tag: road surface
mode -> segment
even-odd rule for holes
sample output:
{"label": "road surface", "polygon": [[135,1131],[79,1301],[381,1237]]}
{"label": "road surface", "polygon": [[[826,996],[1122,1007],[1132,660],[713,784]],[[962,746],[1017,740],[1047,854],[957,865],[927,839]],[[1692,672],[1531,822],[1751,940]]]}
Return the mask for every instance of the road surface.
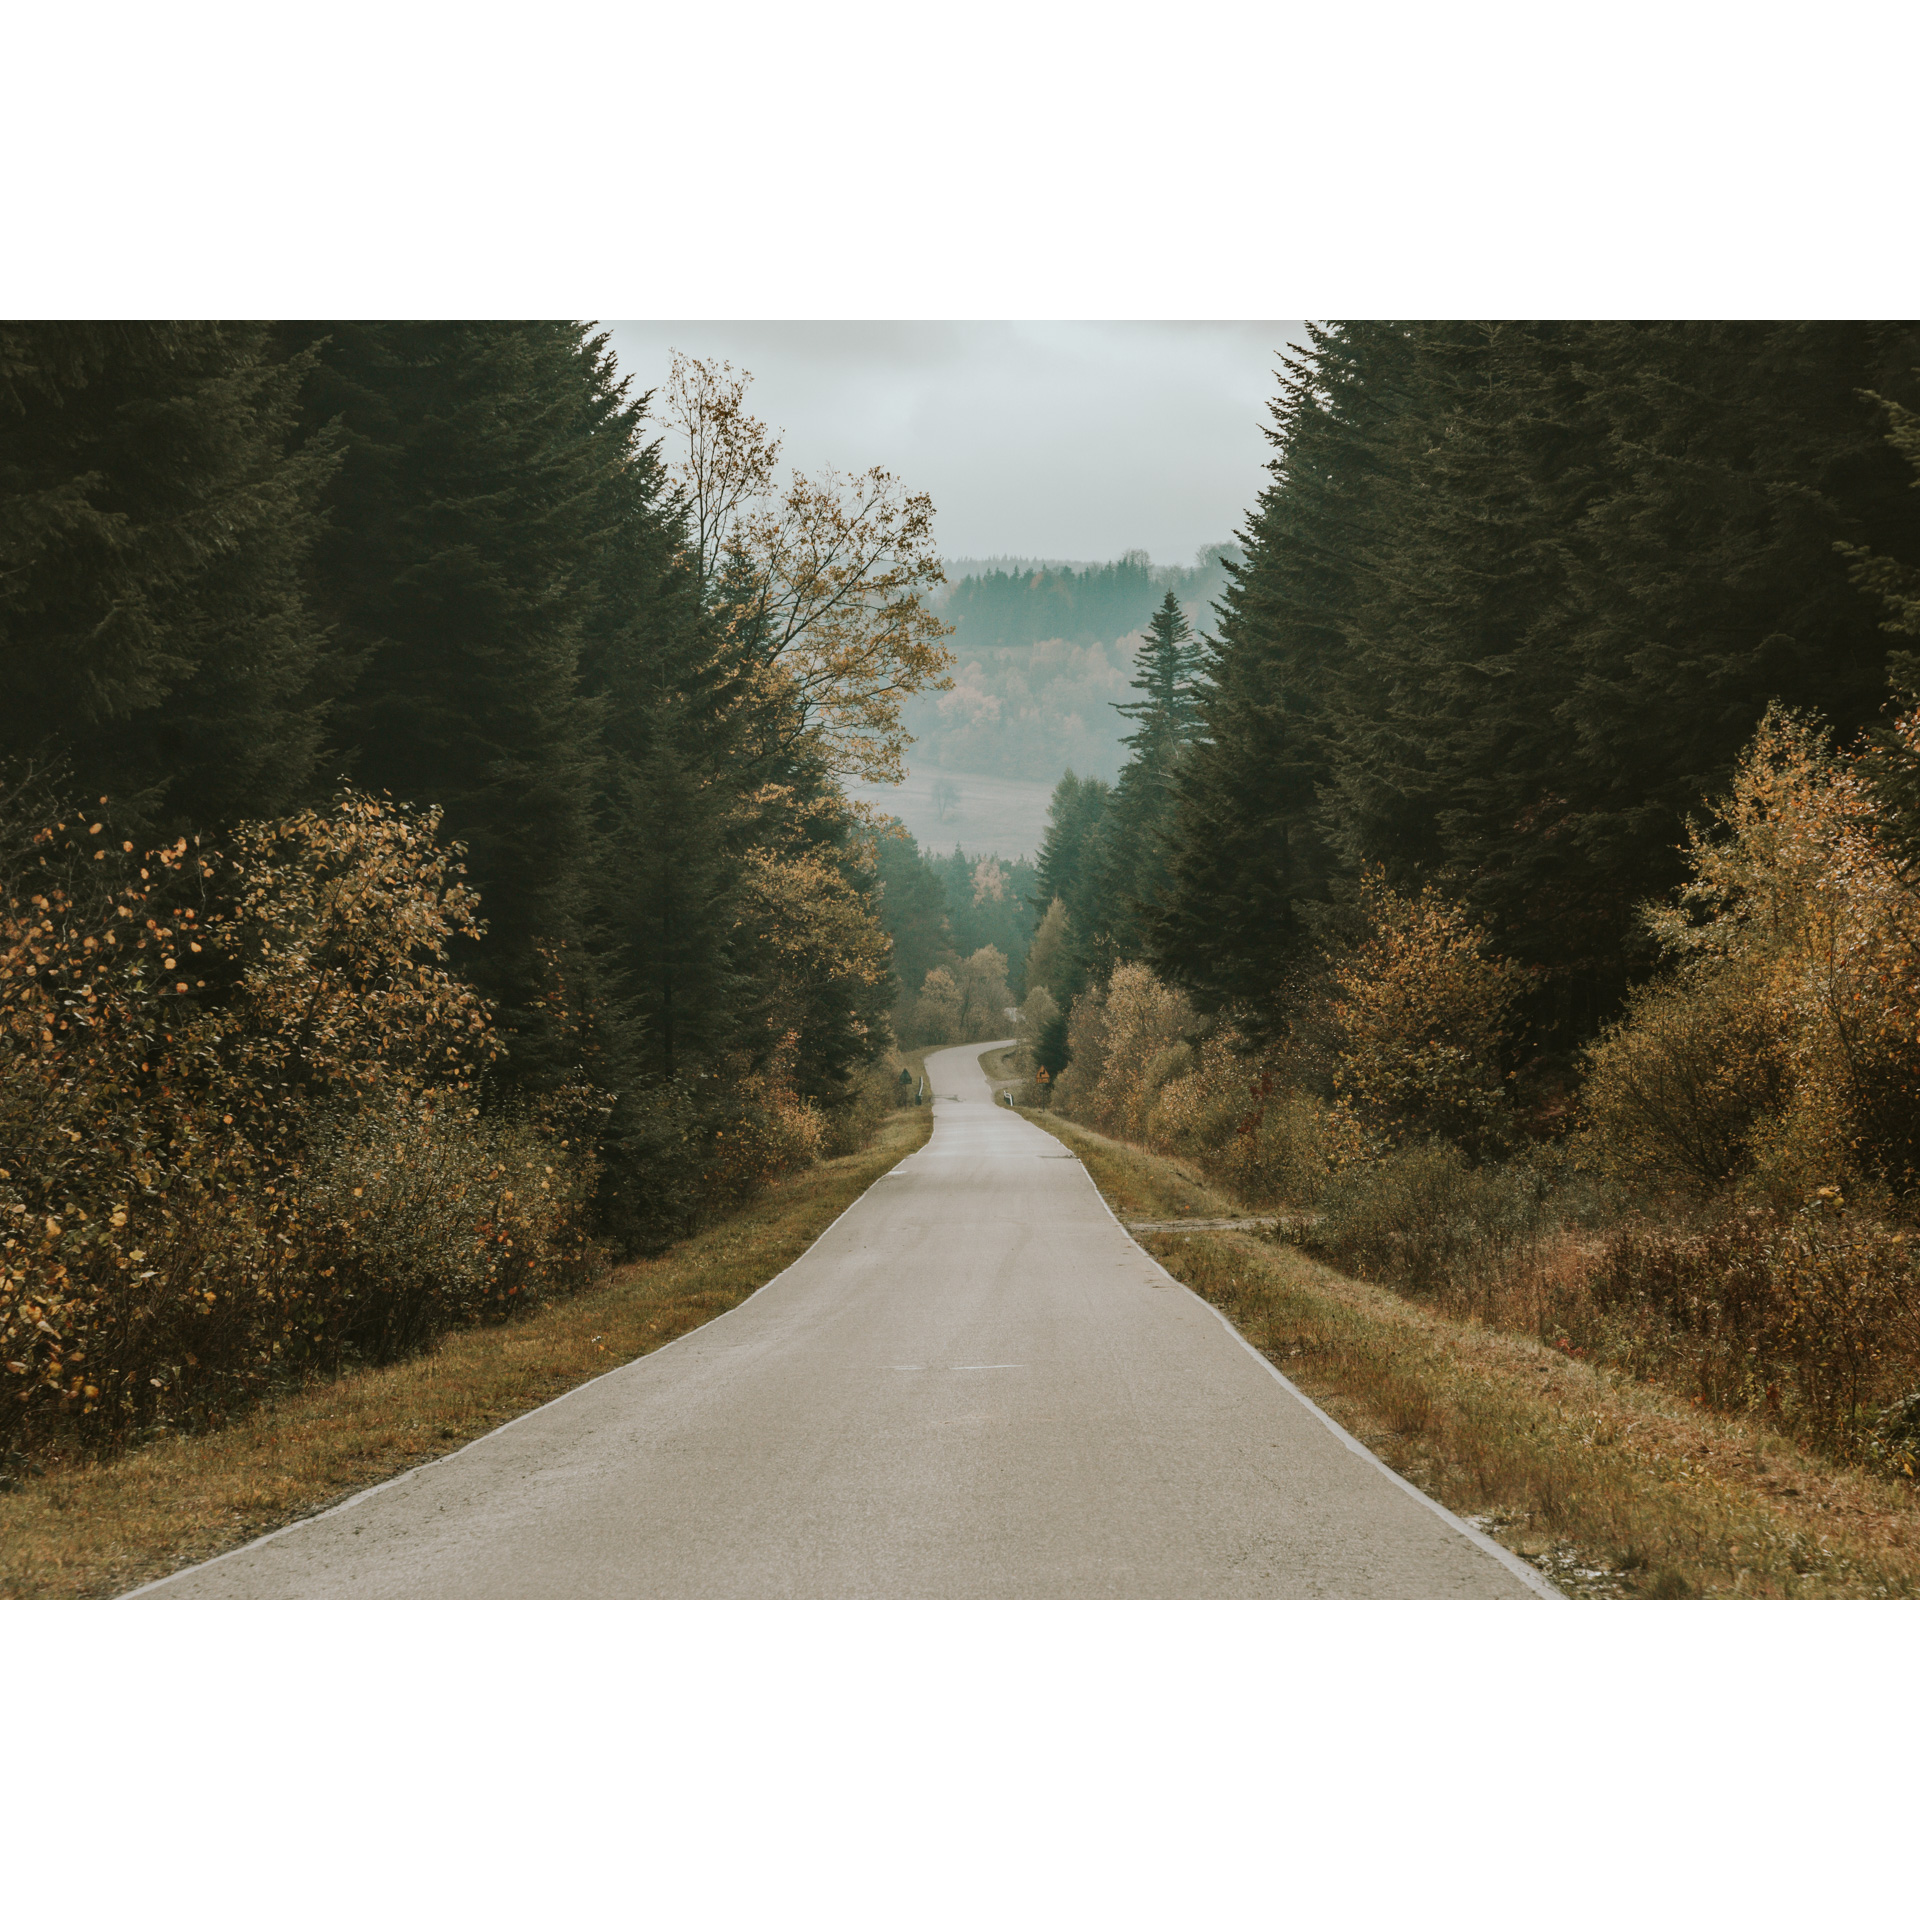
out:
{"label": "road surface", "polygon": [[1204,1303],[1174,1281],[1117,1225],[1079,1162],[1053,1137],[992,1101],[973,1046],[928,1060],[936,1120],[930,1144],[873,1185],[790,1269],[730,1313],[439,1460],[316,1517],[143,1590],[143,1597],[948,1597],[1539,1597],[1539,1578],[1405,1486],[1307,1404]]}

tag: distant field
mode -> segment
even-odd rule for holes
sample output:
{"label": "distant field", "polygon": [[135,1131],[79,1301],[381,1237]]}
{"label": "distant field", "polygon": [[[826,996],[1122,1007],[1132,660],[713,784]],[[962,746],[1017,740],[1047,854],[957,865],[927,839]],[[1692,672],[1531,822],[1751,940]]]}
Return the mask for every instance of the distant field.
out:
{"label": "distant field", "polygon": [[970,856],[992,852],[1008,859],[1037,855],[1043,840],[1054,780],[1020,780],[990,775],[910,768],[906,781],[896,788],[855,780],[847,781],[848,794],[899,817],[925,850],[948,853],[956,843]]}

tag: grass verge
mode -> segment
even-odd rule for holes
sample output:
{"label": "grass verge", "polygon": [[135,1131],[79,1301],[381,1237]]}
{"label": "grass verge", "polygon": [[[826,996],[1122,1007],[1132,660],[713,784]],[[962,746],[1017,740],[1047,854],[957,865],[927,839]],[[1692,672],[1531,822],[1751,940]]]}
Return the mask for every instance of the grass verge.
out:
{"label": "grass verge", "polygon": [[889,1113],[870,1147],[793,1175],[728,1219],[654,1258],[618,1268],[606,1282],[506,1323],[451,1333],[428,1355],[299,1390],[215,1434],[166,1440],[103,1465],[60,1466],[0,1499],[0,1598],[81,1598],[113,1595],[218,1554],[456,1447],[596,1376],[653,1350],[736,1305],[796,1259],[861,1192],[928,1137],[933,1115],[930,1106]]}
{"label": "grass verge", "polygon": [[1030,1076],[1018,1059],[1024,1049],[1016,1042],[979,1055],[979,1064],[990,1083],[1012,1085],[1026,1083]]}
{"label": "grass verge", "polygon": [[[1141,1240],[1173,1275],[1224,1312],[1251,1343],[1396,1471],[1530,1561],[1568,1594],[1596,1597],[1911,1597],[1920,1591],[1920,1511],[1905,1488],[1810,1457],[1780,1435],[1690,1404],[1678,1395],[1569,1358],[1531,1337],[1453,1318],[1417,1300],[1336,1273],[1287,1246],[1250,1233],[1140,1233]],[[1074,1148],[1121,1220],[1244,1216],[1245,1211],[1188,1167],[1044,1112],[1025,1114]]]}

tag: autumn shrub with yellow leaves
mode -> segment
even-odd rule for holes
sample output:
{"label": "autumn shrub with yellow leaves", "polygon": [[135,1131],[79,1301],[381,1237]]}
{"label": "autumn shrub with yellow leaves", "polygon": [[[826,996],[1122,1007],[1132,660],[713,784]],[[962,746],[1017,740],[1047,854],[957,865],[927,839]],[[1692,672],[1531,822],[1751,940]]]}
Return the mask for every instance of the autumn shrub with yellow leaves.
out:
{"label": "autumn shrub with yellow leaves", "polygon": [[1196,1023],[1184,995],[1158,980],[1148,968],[1133,963],[1116,966],[1107,984],[1080,996],[1069,1016],[1070,1063],[1060,1080],[1054,1103],[1070,1117],[1128,1138],[1145,1139],[1152,1105],[1161,1088],[1191,1064],[1185,1037]]}
{"label": "autumn shrub with yellow leaves", "polygon": [[219,850],[183,841],[144,852],[78,810],[14,838],[0,883],[0,1447],[16,1464],[48,1444],[107,1448],[143,1432],[217,1421],[268,1387],[323,1367],[396,1356],[449,1326],[503,1312],[581,1276],[597,1258],[585,1229],[598,1102],[581,1091],[514,1115],[482,1105],[478,1078],[500,1050],[488,1008],[448,967],[453,940],[478,936],[477,899],[460,879],[456,849],[436,844],[438,816],[347,792],[330,808],[239,828]]}
{"label": "autumn shrub with yellow leaves", "polygon": [[737,1099],[716,1125],[710,1159],[703,1176],[705,1206],[716,1213],[737,1205],[753,1193],[820,1156],[826,1137],[826,1122],[818,1110],[796,1094],[793,1069],[798,1037],[789,1031],[757,1072],[749,1070],[745,1055],[735,1060]]}
{"label": "autumn shrub with yellow leaves", "polygon": [[1633,1218],[1609,1235],[1586,1288],[1594,1315],[1580,1333],[1593,1352],[1676,1382],[1709,1406],[1763,1417],[1834,1454],[1874,1460],[1910,1476],[1916,1464],[1911,1435],[1889,1434],[1884,1417],[1920,1378],[1920,1317],[1908,1237],[1880,1216],[1860,1214],[1829,1186],[1796,1210],[1737,1206],[1693,1225]]}
{"label": "autumn shrub with yellow leaves", "polygon": [[[1920,895],[1893,844],[1869,756],[1837,753],[1821,726],[1776,706],[1767,713],[1726,797],[1689,839],[1690,877],[1675,902],[1649,909],[1648,923],[1673,964],[1664,979],[1637,995],[1624,1019],[1591,1050],[1585,1099],[1594,1153],[1626,1175],[1700,1195],[1733,1183],[1750,1199],[1794,1209],[1829,1184],[1862,1198],[1901,1199],[1920,1186]],[[1900,721],[1893,751],[1913,756],[1917,715]]]}
{"label": "autumn shrub with yellow leaves", "polygon": [[1116,967],[1108,983],[1077,996],[1067,1021],[1071,1059],[1049,1104],[1071,1118],[1193,1162],[1253,1202],[1304,1205],[1313,1202],[1342,1152],[1351,1150],[1347,1118],[1298,1083],[1279,1054],[1252,1051],[1230,1022],[1206,1030],[1184,994],[1137,964]]}
{"label": "autumn shrub with yellow leaves", "polygon": [[1681,1214],[1706,1209],[1704,1221],[1623,1227],[1609,1243],[1599,1292],[1615,1321],[1631,1323],[1640,1352],[1664,1355],[1710,1403],[1757,1407],[1845,1452],[1879,1449],[1902,1471],[1912,1471],[1914,1434],[1896,1442],[1878,1429],[1920,1386],[1920,1290],[1908,1227],[1920,1189],[1920,900],[1903,843],[1912,826],[1888,805],[1885,775],[1908,773],[1920,756],[1920,713],[1907,712],[1868,750],[1840,753],[1820,725],[1777,706],[1766,714],[1725,798],[1689,839],[1690,876],[1675,901],[1649,910],[1648,921],[1671,963],[1589,1052],[1584,1145],[1595,1162]]}
{"label": "autumn shrub with yellow leaves", "polygon": [[1432,1149],[1473,1162],[1497,1156],[1513,1137],[1501,1059],[1518,986],[1512,966],[1488,952],[1485,934],[1435,888],[1402,896],[1378,873],[1363,876],[1356,898],[1361,935],[1329,962],[1321,1016],[1332,1037],[1330,1083],[1318,1088],[1288,1046],[1253,1055],[1228,1021],[1206,1033],[1184,996],[1140,965],[1118,965],[1107,983],[1078,997],[1069,1017],[1070,1062],[1053,1101],[1068,1116],[1196,1161],[1250,1199],[1299,1206],[1314,1204],[1341,1169]]}
{"label": "autumn shrub with yellow leaves", "polygon": [[1518,984],[1513,966],[1489,952],[1485,933],[1471,922],[1462,906],[1430,885],[1415,896],[1400,894],[1378,870],[1361,876],[1357,904],[1365,935],[1333,963],[1329,1012],[1338,1037],[1333,1082],[1337,1099],[1376,1153],[1448,1140],[1476,1159],[1497,1152],[1511,1141],[1511,1124],[1501,1059]]}

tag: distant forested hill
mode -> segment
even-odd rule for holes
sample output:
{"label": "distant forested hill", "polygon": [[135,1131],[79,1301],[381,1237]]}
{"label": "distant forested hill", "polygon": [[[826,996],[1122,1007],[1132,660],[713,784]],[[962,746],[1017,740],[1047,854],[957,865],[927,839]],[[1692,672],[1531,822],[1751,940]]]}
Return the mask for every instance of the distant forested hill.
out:
{"label": "distant forested hill", "polygon": [[1142,551],[1100,565],[1028,564],[958,563],[949,570],[958,575],[938,609],[956,629],[949,643],[956,657],[952,690],[916,699],[906,716],[916,765],[1052,781],[1070,766],[1082,774],[1115,777],[1125,756],[1120,743],[1124,726],[1111,703],[1125,699],[1141,632],[1165,593],[1173,591],[1197,631],[1213,631],[1212,607],[1229,582],[1223,561],[1237,555],[1238,547],[1226,543],[1201,550],[1193,567],[1154,567]]}

